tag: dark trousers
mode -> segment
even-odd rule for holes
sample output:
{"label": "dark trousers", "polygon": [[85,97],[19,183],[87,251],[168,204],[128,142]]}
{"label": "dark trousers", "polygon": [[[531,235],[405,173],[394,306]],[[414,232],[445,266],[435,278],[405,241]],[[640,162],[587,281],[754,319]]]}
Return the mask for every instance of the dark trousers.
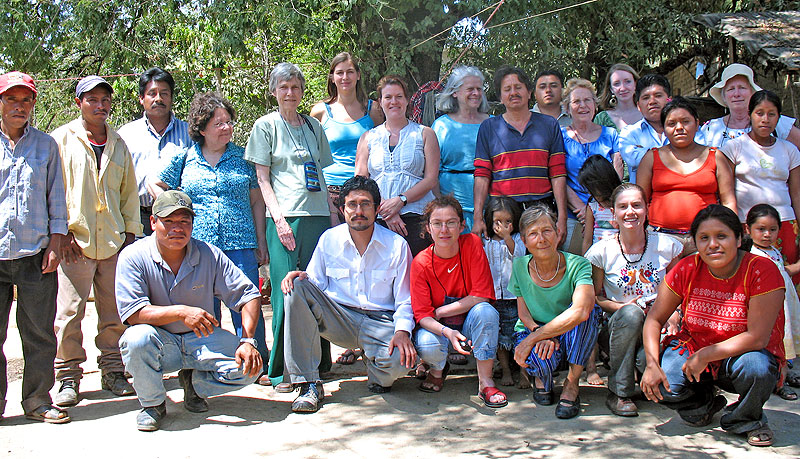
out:
{"label": "dark trousers", "polygon": [[56,311],[57,277],[56,272],[42,274],[41,267],[44,250],[37,254],[13,260],[0,260],[0,414],[4,413],[7,390],[7,361],[2,349],[7,336],[10,311],[13,300],[13,286],[17,285],[17,325],[22,341],[24,364],[22,391],[22,405],[25,413],[30,413],[40,406],[52,402],[49,392],[55,383],[54,367],[57,345],[54,329],[54,323]]}
{"label": "dark trousers", "polygon": [[148,236],[152,234],[152,227],[150,221],[150,217],[152,214],[152,207],[140,207],[140,218],[143,225],[143,231],[145,236]]}

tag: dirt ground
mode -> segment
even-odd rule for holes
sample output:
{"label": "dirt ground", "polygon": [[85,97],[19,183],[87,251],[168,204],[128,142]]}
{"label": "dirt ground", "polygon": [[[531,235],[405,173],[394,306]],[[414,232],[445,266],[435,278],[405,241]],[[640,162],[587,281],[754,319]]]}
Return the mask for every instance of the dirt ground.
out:
{"label": "dirt ground", "polygon": [[[369,457],[393,458],[466,456],[500,458],[520,455],[524,457],[701,457],[800,457],[800,402],[788,402],[772,396],[765,409],[777,439],[773,448],[753,448],[743,438],[723,432],[716,417],[709,427],[698,429],[686,426],[671,411],[653,403],[639,400],[640,417],[622,418],[612,415],[604,405],[607,388],[581,385],[581,416],[571,420],[560,420],[554,417],[554,408],[534,405],[531,391],[508,387],[509,406],[497,410],[485,408],[478,398],[474,362],[456,369],[438,395],[417,391],[418,381],[410,376],[396,382],[391,393],[376,396],[366,390],[364,363],[348,366],[334,365],[332,378],[325,382],[326,400],[319,413],[307,415],[291,413],[290,404],[296,394],[277,394],[269,387],[254,385],[209,400],[210,411],[198,414],[187,412],[182,406],[183,393],[174,374],[165,379],[169,399],[167,403],[168,415],[160,431],[151,433],[137,432],[134,421],[140,406],[135,397],[118,398],[101,389],[92,332],[96,326],[96,315],[90,302],[83,328],[88,360],[84,365],[81,403],[69,411],[73,422],[63,425],[48,425],[26,420],[20,407],[22,351],[12,309],[8,338],[4,348],[9,361],[9,384],[5,417],[0,423],[0,456],[17,458],[38,457],[172,457],[288,457],[340,458]],[[270,308],[265,306],[265,316],[269,324]],[[335,357],[342,349],[334,347]]]}

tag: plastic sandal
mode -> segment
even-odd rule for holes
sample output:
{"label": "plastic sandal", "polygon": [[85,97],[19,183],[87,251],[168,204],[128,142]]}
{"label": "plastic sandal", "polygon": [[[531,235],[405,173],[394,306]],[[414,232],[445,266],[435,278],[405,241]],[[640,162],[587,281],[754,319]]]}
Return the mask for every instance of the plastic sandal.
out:
{"label": "plastic sandal", "polygon": [[[508,401],[505,394],[501,391],[495,387],[484,387],[478,395],[483,402],[486,407],[491,408],[500,408],[504,407],[508,405]],[[503,395],[503,400],[499,402],[492,402],[491,398],[497,395]]]}
{"label": "plastic sandal", "polygon": [[55,424],[61,424],[70,422],[71,420],[66,411],[61,410],[51,405],[41,405],[33,411],[25,415],[26,419]]}

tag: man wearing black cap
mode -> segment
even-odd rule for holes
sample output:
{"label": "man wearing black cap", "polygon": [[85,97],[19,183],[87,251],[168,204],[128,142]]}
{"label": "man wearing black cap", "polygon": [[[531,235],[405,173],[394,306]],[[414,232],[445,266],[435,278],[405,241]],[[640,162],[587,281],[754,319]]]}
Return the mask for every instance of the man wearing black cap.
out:
{"label": "man wearing black cap", "polygon": [[[166,392],[162,379],[164,374],[179,371],[179,381],[184,390],[184,408],[192,412],[208,411],[207,397],[231,391],[253,383],[261,373],[263,363],[256,347],[255,331],[260,308],[260,294],[257,288],[219,248],[191,238],[194,213],[191,200],[184,192],[170,190],[161,194],[153,204],[151,220],[152,235],[139,240],[121,254],[117,269],[116,293],[119,315],[129,326],[119,342],[126,368],[133,377],[133,383],[142,408],[137,417],[137,428],[142,431],[157,431],[166,412]],[[221,327],[214,315],[214,298],[218,298],[228,307],[242,314],[242,339]]]}
{"label": "man wearing black cap", "polygon": [[55,326],[58,344],[55,366],[60,387],[54,401],[60,406],[72,406],[78,403],[78,388],[82,373],[81,364],[86,360],[81,325],[90,291],[93,286],[95,304],[98,314],[98,332],[94,342],[100,351],[98,362],[101,373],[101,386],[119,396],[133,395],[133,388],[125,377],[118,343],[124,329],[117,312],[114,291],[117,256],[120,250],[142,233],[135,173],[130,153],[120,137],[106,122],[110,113],[113,89],[102,77],[92,75],[81,79],[76,86],[75,101],[81,116],[51,133],[58,144],[62,159],[70,229],[62,249],[63,260],[58,270],[59,285]]}
{"label": "man wearing black cap", "polygon": [[67,232],[67,213],[61,163],[56,142],[48,135],[31,126],[29,121],[36,99],[37,90],[32,77],[17,71],[0,75],[0,148],[2,152],[0,169],[0,363],[0,420],[6,404],[6,361],[1,349],[7,332],[10,309],[14,299],[13,286],[17,285],[17,327],[23,344],[24,366],[22,389],[22,405],[27,418],[50,423],[63,423],[71,420],[66,412],[53,407],[49,392],[54,383],[53,361],[56,353],[56,339],[53,328],[56,305],[57,278],[55,271],[59,263],[61,240]]}

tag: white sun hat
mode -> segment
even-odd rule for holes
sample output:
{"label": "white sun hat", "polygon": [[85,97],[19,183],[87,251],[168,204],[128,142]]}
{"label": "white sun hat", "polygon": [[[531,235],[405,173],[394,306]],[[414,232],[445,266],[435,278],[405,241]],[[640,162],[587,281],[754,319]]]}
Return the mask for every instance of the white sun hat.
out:
{"label": "white sun hat", "polygon": [[719,104],[725,107],[727,106],[722,95],[722,91],[729,80],[737,76],[743,76],[747,78],[754,92],[763,89],[755,83],[753,70],[749,66],[742,64],[734,63],[725,68],[722,74],[721,80],[709,90],[709,95]]}

